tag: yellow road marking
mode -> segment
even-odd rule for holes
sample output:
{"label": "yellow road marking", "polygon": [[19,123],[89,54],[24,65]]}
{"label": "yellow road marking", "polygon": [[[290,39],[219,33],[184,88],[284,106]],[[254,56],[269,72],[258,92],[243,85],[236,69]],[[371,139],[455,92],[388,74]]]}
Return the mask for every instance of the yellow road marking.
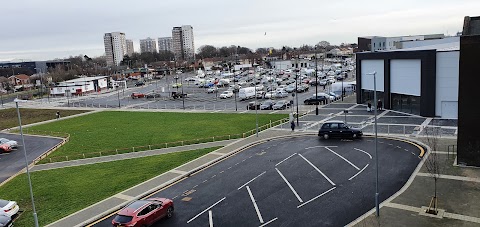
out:
{"label": "yellow road marking", "polygon": [[[424,156],[425,152],[424,148],[416,143],[406,140],[396,138],[388,137],[378,136],[378,138],[388,139],[393,140],[404,142],[415,146],[420,150],[420,155],[417,157],[422,158]],[[368,137],[374,137],[372,136],[365,136]]]}

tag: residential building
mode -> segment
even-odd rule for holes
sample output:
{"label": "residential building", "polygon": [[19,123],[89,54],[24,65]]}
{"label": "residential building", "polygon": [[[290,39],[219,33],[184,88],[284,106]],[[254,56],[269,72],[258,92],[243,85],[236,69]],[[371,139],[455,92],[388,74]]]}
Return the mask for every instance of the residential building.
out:
{"label": "residential building", "polygon": [[162,38],[158,38],[158,47],[159,51],[172,51],[172,37],[160,37]]}
{"label": "residential building", "polygon": [[9,82],[13,85],[16,86],[21,85],[25,85],[30,84],[30,76],[23,74],[19,74],[21,75],[16,75],[8,77]]}
{"label": "residential building", "polygon": [[126,41],[127,52],[126,50],[128,56],[132,56],[134,52],[134,48],[133,41],[128,39]]}
{"label": "residential building", "polygon": [[127,47],[126,42],[125,33],[119,32],[113,32],[111,33],[105,33],[104,38],[104,42],[106,57],[106,61],[108,66],[116,66],[120,65],[120,62],[123,61],[123,57],[127,54]]}
{"label": "residential building", "polygon": [[141,53],[145,53],[149,52],[152,53],[156,53],[157,51],[157,47],[156,40],[149,37],[148,38],[140,40],[140,47]]}
{"label": "residential building", "polygon": [[[377,99],[382,100],[384,108],[417,115],[447,119],[458,119],[459,65],[459,58],[460,54],[459,43],[459,37],[455,37],[446,43],[413,47],[388,51],[368,52],[356,53],[356,81],[358,90],[357,95],[357,103],[378,103],[373,98],[374,80],[376,84],[377,94]],[[376,81],[373,78],[372,72],[376,72]]]}
{"label": "residential building", "polygon": [[174,27],[172,30],[172,45],[173,53],[175,54],[175,58],[178,60],[193,60],[195,56],[194,38],[193,31],[193,27],[190,25],[184,25],[180,27]]}

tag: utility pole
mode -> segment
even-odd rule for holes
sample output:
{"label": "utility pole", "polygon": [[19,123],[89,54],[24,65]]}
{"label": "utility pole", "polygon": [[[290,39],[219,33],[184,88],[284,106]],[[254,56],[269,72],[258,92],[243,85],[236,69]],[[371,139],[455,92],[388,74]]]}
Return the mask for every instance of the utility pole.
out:
{"label": "utility pole", "polygon": [[[315,76],[316,80],[315,89],[315,97],[317,97],[318,91],[318,61],[317,56],[318,58],[317,53],[317,47],[315,47]],[[319,103],[317,101],[316,104],[316,115],[319,115],[319,111],[318,107]]]}

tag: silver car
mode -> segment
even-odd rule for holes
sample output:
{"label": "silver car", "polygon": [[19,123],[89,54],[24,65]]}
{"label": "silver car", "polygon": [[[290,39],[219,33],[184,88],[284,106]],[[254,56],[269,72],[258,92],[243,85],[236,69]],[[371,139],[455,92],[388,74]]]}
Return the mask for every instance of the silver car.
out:
{"label": "silver car", "polygon": [[9,140],[5,138],[0,138],[0,144],[7,144],[12,148],[17,148],[18,146],[18,145],[17,141],[11,140]]}
{"label": "silver car", "polygon": [[12,227],[13,225],[13,223],[10,217],[5,215],[0,215],[0,227]]}

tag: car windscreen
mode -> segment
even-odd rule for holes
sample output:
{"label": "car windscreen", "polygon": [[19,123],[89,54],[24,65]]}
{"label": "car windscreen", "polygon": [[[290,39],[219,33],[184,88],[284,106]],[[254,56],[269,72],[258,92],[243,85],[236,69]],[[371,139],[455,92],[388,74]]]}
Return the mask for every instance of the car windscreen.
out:
{"label": "car windscreen", "polygon": [[5,200],[1,200],[0,198],[0,207],[5,207],[10,201]]}
{"label": "car windscreen", "polygon": [[126,223],[130,222],[133,218],[132,216],[121,215],[117,215],[114,219],[115,222],[120,223]]}

